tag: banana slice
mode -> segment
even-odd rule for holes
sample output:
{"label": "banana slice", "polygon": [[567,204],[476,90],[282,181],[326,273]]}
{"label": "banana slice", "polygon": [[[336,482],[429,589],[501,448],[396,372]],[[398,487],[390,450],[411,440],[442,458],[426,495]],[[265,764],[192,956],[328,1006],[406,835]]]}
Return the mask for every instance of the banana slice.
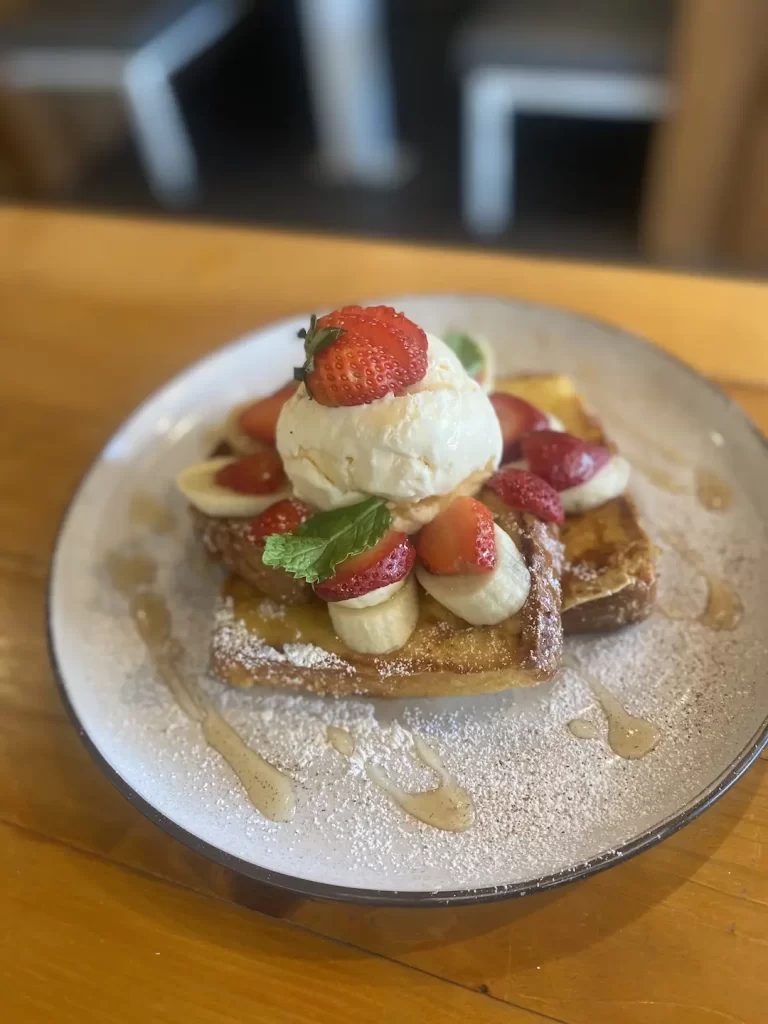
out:
{"label": "banana slice", "polygon": [[343,601],[331,602],[337,607],[353,609],[358,609],[376,606],[383,603],[396,594],[405,585],[407,577],[403,577],[402,579],[391,584],[379,588],[357,597],[348,599]]}
{"label": "banana slice", "polygon": [[287,490],[261,495],[242,494],[217,484],[215,478],[217,472],[238,459],[230,457],[220,457],[186,467],[176,476],[176,485],[181,492],[200,512],[213,517],[243,517],[256,516],[274,503],[290,496],[291,492]]}
{"label": "banana slice", "polygon": [[223,439],[229,443],[235,452],[241,455],[254,454],[268,447],[264,443],[250,437],[241,430],[239,424],[239,418],[243,411],[259,399],[255,399],[249,402],[242,403],[232,409],[223,424]]}
{"label": "banana slice", "polygon": [[386,654],[403,646],[409,639],[417,623],[419,611],[418,589],[411,573],[390,599],[372,607],[350,608],[347,602],[330,602],[328,608],[332,623],[339,637],[351,650],[365,654]]}
{"label": "banana slice", "polygon": [[630,474],[630,465],[626,459],[614,454],[608,462],[590,479],[583,483],[561,491],[559,493],[565,512],[571,515],[591,510],[602,505],[623,493],[626,488]]}
{"label": "banana slice", "polygon": [[498,624],[518,612],[527,599],[531,584],[529,571],[521,554],[511,538],[498,526],[494,525],[497,559],[495,568],[489,573],[478,575],[438,575],[430,573],[417,562],[416,573],[419,582],[432,597],[456,615],[477,626]]}

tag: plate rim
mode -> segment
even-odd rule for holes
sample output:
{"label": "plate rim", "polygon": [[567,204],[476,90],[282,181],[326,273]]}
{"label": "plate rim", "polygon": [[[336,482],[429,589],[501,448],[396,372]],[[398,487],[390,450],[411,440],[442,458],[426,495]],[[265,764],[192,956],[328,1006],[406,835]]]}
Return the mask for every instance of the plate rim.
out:
{"label": "plate rim", "polygon": [[[148,406],[191,373],[223,354],[249,342],[255,334],[297,320],[301,312],[266,322],[214,349],[187,365],[149,394],[121,421],[89,463],[67,503],[56,530],[47,579],[45,604],[47,649],[57,691],[66,712],[88,754],[105,777],[146,818],[194,852],[246,878],[305,898],[386,907],[451,907],[498,901],[558,888],[616,866],[654,846],[683,828],[720,799],[745,773],[768,746],[768,717],[757,729],[752,739],[726,769],[685,808],[625,843],[570,868],[535,879],[485,887],[450,890],[401,890],[352,887],[317,881],[270,870],[225,851],[182,827],[150,803],[111,765],[87,731],[74,708],[57,653],[53,633],[53,608],[62,536],[84,488],[112,443]],[[748,414],[717,383],[650,340],[602,319],[555,305],[481,293],[445,292],[406,293],[385,299],[403,304],[411,300],[451,299],[484,300],[537,312],[554,311],[622,336],[633,345],[652,350],[703,384],[740,416],[768,453],[768,441]]]}

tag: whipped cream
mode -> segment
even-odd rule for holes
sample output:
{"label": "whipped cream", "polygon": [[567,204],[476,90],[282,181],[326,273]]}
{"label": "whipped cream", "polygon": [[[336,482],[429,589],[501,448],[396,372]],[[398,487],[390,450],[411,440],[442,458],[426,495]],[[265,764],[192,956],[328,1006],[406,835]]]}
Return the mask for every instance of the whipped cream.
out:
{"label": "whipped cream", "polygon": [[413,532],[439,512],[442,502],[428,500],[458,493],[476,492],[499,464],[502,448],[501,432],[496,414],[482,387],[468,376],[457,357],[440,339],[429,334],[428,365],[425,377],[400,396],[389,395],[368,405],[328,407],[311,400],[303,385],[284,406],[277,425],[277,447],[297,497],[325,510],[352,504],[373,495],[388,499],[396,509],[396,526]]}

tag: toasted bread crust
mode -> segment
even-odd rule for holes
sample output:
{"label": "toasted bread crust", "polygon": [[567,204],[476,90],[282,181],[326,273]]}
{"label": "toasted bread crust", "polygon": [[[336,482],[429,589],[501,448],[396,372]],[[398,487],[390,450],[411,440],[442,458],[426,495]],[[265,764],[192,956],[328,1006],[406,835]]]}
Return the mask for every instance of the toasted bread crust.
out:
{"label": "toasted bread crust", "polygon": [[[567,518],[560,535],[565,551],[562,584],[562,621],[564,634],[612,631],[644,619],[651,613],[656,597],[656,575],[654,546],[640,524],[638,512],[630,495],[623,495],[594,510]],[[532,374],[497,381],[497,388],[520,396],[561,420],[570,433],[615,450],[615,446],[605,436],[601,423],[585,406],[570,379],[560,375]]]}
{"label": "toasted bread crust", "polygon": [[283,570],[264,565],[262,558],[263,547],[255,545],[246,538],[245,529],[251,520],[234,518],[217,518],[209,516],[191,506],[191,512],[195,529],[209,555],[272,599],[288,605],[306,604],[312,597],[311,587],[305,582],[294,578]]}
{"label": "toasted bread crust", "polygon": [[[424,593],[420,593],[421,617],[414,633],[405,647],[387,656],[361,655],[346,648],[332,630],[326,606],[315,599],[308,607],[263,611],[263,596],[239,579],[229,579],[224,592],[231,609],[216,626],[212,642],[212,667],[219,677],[236,686],[263,684],[306,688],[321,693],[389,697],[446,696],[488,692],[535,684],[550,678],[558,669],[562,647],[559,570],[561,551],[553,530],[533,517],[508,510],[500,524],[518,544],[533,576],[529,596],[519,615],[495,627],[473,627],[449,613]],[[303,644],[301,652],[291,658],[292,647],[297,641]],[[307,644],[319,656],[308,656]],[[312,665],[297,664],[310,658]]]}
{"label": "toasted bread crust", "polygon": [[566,552],[562,583],[564,596],[562,616],[565,633],[576,633],[610,631],[642,620],[650,614],[656,598],[656,575],[652,544],[639,524],[639,519],[632,497],[623,495],[602,507],[567,520],[561,533]]}

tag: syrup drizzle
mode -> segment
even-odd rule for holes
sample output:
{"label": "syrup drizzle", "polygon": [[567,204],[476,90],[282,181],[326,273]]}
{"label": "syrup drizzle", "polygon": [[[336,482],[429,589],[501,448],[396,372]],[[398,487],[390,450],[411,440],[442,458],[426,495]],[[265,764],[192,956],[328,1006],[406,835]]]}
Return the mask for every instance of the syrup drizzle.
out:
{"label": "syrup drizzle", "polygon": [[332,725],[328,725],[326,731],[326,737],[330,745],[340,754],[346,757],[351,757],[355,750],[355,743],[353,737],[346,729]]}
{"label": "syrup drizzle", "polygon": [[704,610],[693,620],[682,614],[676,609],[660,606],[659,610],[668,618],[677,621],[698,621],[701,625],[714,630],[734,630],[742,619],[744,609],[742,601],[730,583],[712,573],[697,552],[690,549],[681,535],[673,531],[660,531],[662,538],[707,584],[707,598]]}
{"label": "syrup drizzle", "polygon": [[[459,785],[446,769],[439,755],[421,737],[413,736],[413,755],[438,776],[439,785],[431,790],[412,793],[403,789],[391,781],[378,767],[369,761],[365,763],[366,774],[373,783],[390,797],[407,813],[421,822],[444,831],[461,832],[471,827],[474,819],[474,806],[470,794]],[[326,731],[327,740],[342,756],[351,757],[355,749],[354,739],[347,730],[329,724]]]}
{"label": "syrup drizzle", "polygon": [[578,718],[568,722],[567,726],[572,735],[578,739],[595,739],[599,737],[599,732],[596,726],[591,721],[584,719]]}
{"label": "syrup drizzle", "polygon": [[130,598],[139,587],[152,585],[156,579],[157,569],[155,561],[148,556],[140,553],[126,556],[114,550],[105,556],[104,566],[113,587],[122,596]]}
{"label": "syrup drizzle", "polygon": [[688,485],[676,475],[661,467],[634,456],[630,459],[632,466],[636,469],[653,484],[660,489],[675,495],[688,495],[692,493]]}
{"label": "syrup drizzle", "polygon": [[[711,511],[725,511],[733,504],[733,492],[729,485],[706,467],[701,466],[694,468],[694,479],[692,485],[668,470],[644,458],[631,456],[630,461],[633,466],[658,488],[672,494],[695,496],[702,506]],[[668,463],[681,468],[690,468],[690,462],[685,455],[675,448],[661,442],[657,438],[641,429],[634,423],[629,421],[613,409],[610,413],[611,419],[620,425],[639,442],[644,452],[652,451]]]}
{"label": "syrup drizzle", "polygon": [[397,803],[407,813],[423,823],[445,831],[462,832],[470,828],[474,819],[474,806],[470,794],[458,784],[446,769],[439,755],[421,737],[413,736],[414,756],[438,776],[439,785],[432,790],[412,793],[403,789],[391,781],[376,765],[366,762],[366,772],[370,780]]}
{"label": "syrup drizzle", "polygon": [[729,485],[709,470],[703,467],[698,467],[695,476],[696,495],[701,505],[709,510],[724,511],[731,507],[733,500],[733,492]]}
{"label": "syrup drizzle", "polygon": [[164,503],[153,494],[142,492],[137,492],[131,497],[128,508],[128,518],[131,525],[147,528],[152,532],[159,535],[164,535],[174,531],[176,524],[176,519]]}
{"label": "syrup drizzle", "polygon": [[673,473],[662,467],[634,456],[630,460],[633,466],[655,486],[671,494],[678,495],[695,496],[701,506],[710,511],[726,511],[733,504],[733,492],[730,486],[710,470],[700,466],[695,469],[693,486],[688,484]]}
{"label": "syrup drizzle", "polygon": [[[606,687],[586,673],[578,661],[569,654],[563,658],[563,665],[576,671],[588,684],[606,719],[608,727],[607,741],[610,747],[618,756],[631,760],[642,758],[655,748],[661,737],[660,731],[655,724],[650,721],[630,714],[621,703]],[[584,735],[583,725],[595,726],[582,719],[577,719],[567,724],[570,730],[578,738],[595,738],[596,732],[592,735]]]}
{"label": "syrup drizzle", "polygon": [[156,575],[156,565],[145,555],[123,556],[113,552],[107,558],[106,564],[116,590],[130,599],[131,618],[161,677],[188,718],[199,725],[207,744],[220,754],[241,782],[252,805],[269,820],[284,822],[290,820],[295,813],[295,796],[291,779],[249,747],[221,715],[198,686],[183,676],[180,666],[183,654],[183,647],[174,635],[171,613],[162,595],[149,588]]}

